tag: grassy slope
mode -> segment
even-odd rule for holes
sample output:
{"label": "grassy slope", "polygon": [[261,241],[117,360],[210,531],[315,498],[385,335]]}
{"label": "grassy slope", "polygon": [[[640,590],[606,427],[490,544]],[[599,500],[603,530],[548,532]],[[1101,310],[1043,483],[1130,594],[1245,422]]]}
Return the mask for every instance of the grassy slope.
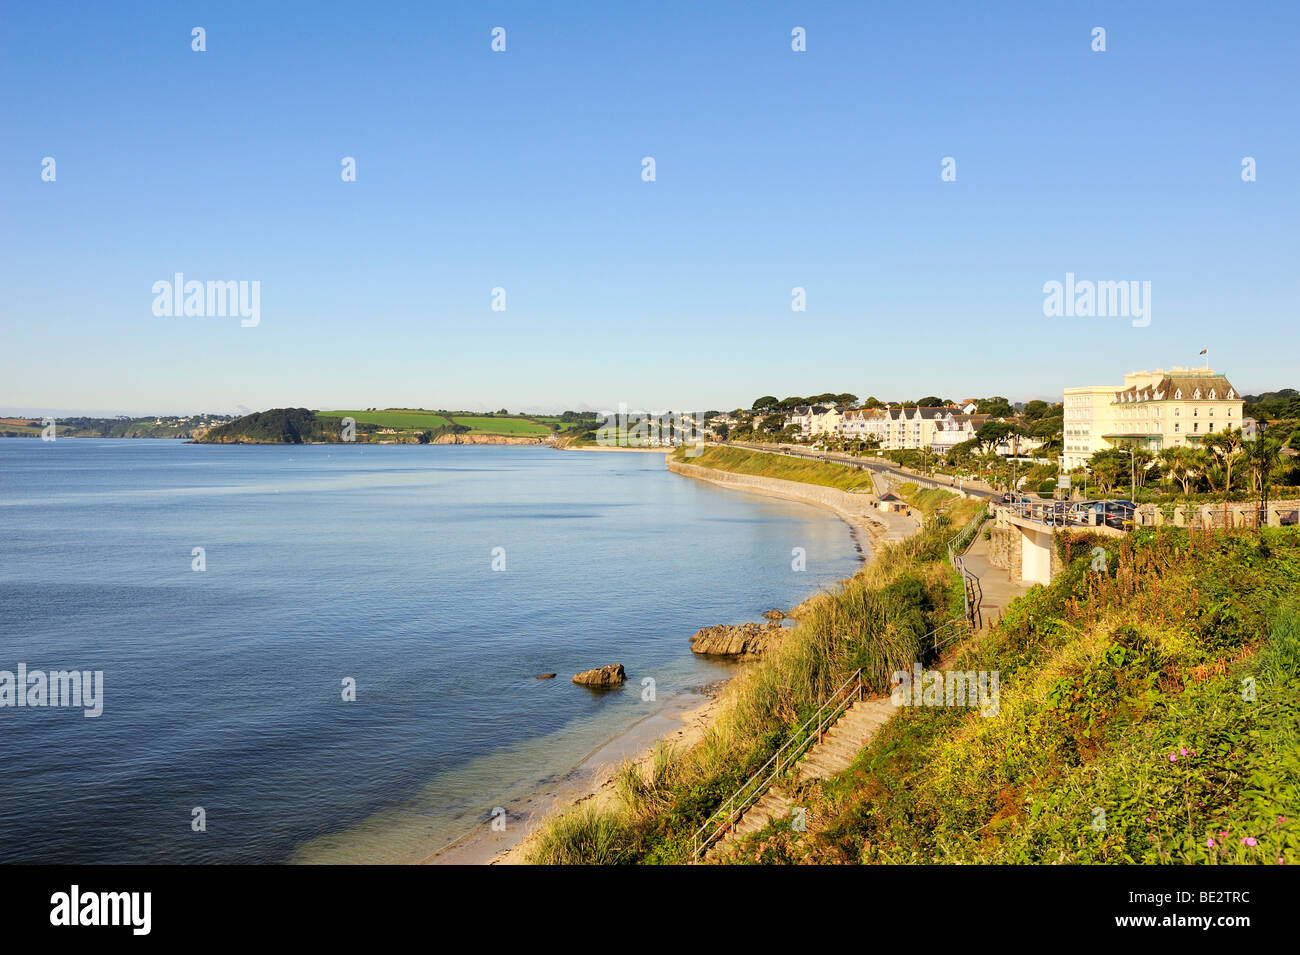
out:
{"label": "grassy slope", "polygon": [[896,488],[897,495],[914,506],[927,517],[931,517],[937,513],[946,513],[956,526],[962,526],[984,507],[984,503],[978,499],[964,498],[954,492],[938,488],[919,488],[915,483],[904,483]]}
{"label": "grassy slope", "polygon": [[359,423],[372,423],[384,428],[424,430],[429,430],[446,426],[450,423],[444,415],[434,412],[389,409],[382,411],[354,411],[342,410],[317,413],[321,418],[336,418],[351,417]]}
{"label": "grassy slope", "polygon": [[457,414],[452,417],[455,423],[469,427],[472,433],[495,434],[514,436],[540,437],[551,433],[551,429],[530,419],[517,417],[493,416],[470,416]]}
{"label": "grassy slope", "polygon": [[691,834],[715,808],[755,771],[847,676],[859,667],[867,667],[868,679],[883,691],[893,670],[933,656],[926,634],[962,611],[959,583],[946,562],[945,542],[953,531],[945,517],[913,538],[883,547],[875,560],[836,591],[820,595],[805,605],[797,625],[769,656],[743,670],[728,687],[728,697],[702,744],[688,752],[660,749],[649,778],[627,769],[620,778],[621,804],[613,809],[582,809],[545,824],[531,861],[547,863],[680,862],[688,858]]}
{"label": "grassy slope", "polygon": [[469,415],[427,411],[396,409],[388,409],[380,411],[340,410],[320,413],[321,417],[339,418],[352,417],[359,423],[373,423],[381,427],[402,430],[433,430],[453,423],[467,426],[472,434],[539,437],[549,434],[551,430],[548,426],[530,418],[519,416],[503,416]]}
{"label": "grassy slope", "polygon": [[[807,835],[772,826],[749,842],[745,861],[884,862],[1180,863],[1300,861],[1300,601],[1300,533],[1273,529],[1262,537],[1246,534],[1190,539],[1181,531],[1120,541],[1103,538],[1074,545],[1076,560],[1057,580],[1014,603],[995,632],[965,650],[952,669],[1000,672],[1000,713],[990,718],[956,707],[908,707],[892,720],[848,772],[811,794]],[[1098,543],[1108,549],[1107,572],[1094,572],[1089,553]],[[1245,700],[1247,681],[1254,680],[1254,701]]]}
{"label": "grassy slope", "polygon": [[728,447],[706,447],[700,455],[687,458],[682,448],[675,452],[676,459],[687,463],[726,471],[821,485],[846,490],[873,490],[869,472],[838,464]]}

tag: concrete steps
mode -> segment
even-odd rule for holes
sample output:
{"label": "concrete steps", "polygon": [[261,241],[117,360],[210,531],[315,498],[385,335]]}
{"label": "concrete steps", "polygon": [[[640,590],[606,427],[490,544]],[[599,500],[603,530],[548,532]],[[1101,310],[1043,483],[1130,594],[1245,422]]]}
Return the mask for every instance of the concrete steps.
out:
{"label": "concrete steps", "polygon": [[[845,770],[897,709],[887,697],[855,701],[825,733],[820,741],[813,744],[795,766],[795,772],[800,780],[813,780],[829,778]],[[772,822],[789,817],[796,803],[780,784],[773,784],[756,803],[745,812],[732,831],[717,842],[705,855],[706,860],[714,861],[728,853],[736,840],[758,831]]]}

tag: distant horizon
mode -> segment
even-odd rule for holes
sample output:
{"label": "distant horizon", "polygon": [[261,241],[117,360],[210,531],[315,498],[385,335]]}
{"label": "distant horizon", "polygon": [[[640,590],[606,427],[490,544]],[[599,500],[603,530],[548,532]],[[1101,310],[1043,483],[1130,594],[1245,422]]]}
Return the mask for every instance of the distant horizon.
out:
{"label": "distant horizon", "polygon": [[[76,410],[45,408],[0,408],[0,417],[127,417],[217,415],[243,416],[283,407],[304,408],[320,412],[329,412],[346,408],[403,409],[423,408],[427,410],[460,411],[475,413],[498,412],[505,404],[480,402],[460,404],[414,405],[366,402],[350,405],[317,406],[292,402],[265,407],[222,410],[209,408],[173,411],[163,410],[130,411],[122,410]],[[1054,404],[1062,401],[1063,394],[1019,397],[996,390],[979,392],[959,397],[932,390],[907,398],[884,397],[873,393],[858,395],[859,401],[874,397],[887,404],[909,403],[928,395],[947,397],[957,404],[966,398],[1005,397],[1013,406],[1039,400]],[[585,412],[617,412],[618,402],[599,406],[581,402],[562,407],[539,405],[507,408],[511,415],[557,415],[566,411]],[[710,404],[699,407],[686,407],[677,402],[629,406],[630,410],[655,412],[674,411],[687,413],[713,410],[724,412],[750,408],[751,404]],[[1300,379],[1270,387],[1251,389],[1234,380],[1233,385],[1244,398],[1292,388],[1300,388]],[[770,393],[781,399],[792,396],[759,389],[749,401]],[[1115,384],[1121,383],[1124,375],[1139,370],[1135,368],[1115,375]],[[1231,374],[1215,368],[1213,372],[1232,378]],[[1178,363],[1151,366],[1151,368],[1168,368]],[[846,393],[825,389],[816,393]],[[1080,382],[1080,387],[1097,383]]]}

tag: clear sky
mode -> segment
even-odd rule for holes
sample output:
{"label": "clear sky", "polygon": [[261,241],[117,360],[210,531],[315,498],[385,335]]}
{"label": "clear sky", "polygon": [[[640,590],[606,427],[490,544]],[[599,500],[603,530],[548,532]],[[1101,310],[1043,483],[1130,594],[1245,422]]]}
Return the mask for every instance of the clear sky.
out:
{"label": "clear sky", "polygon": [[[1193,363],[1200,349],[1245,392],[1300,385],[1300,83],[1297,3],[1036,3],[413,3],[7,4],[3,16],[0,115],[0,411],[215,412],[278,406],[562,409],[567,407],[732,408],[759,396],[848,391],[887,398],[1057,395],[1065,385],[1117,382],[1131,369]],[[242,328],[237,318],[155,316],[152,285],[180,271],[187,279],[260,281],[260,325]],[[1045,317],[1043,283],[1080,279],[1151,282],[1151,324],[1139,328],[1126,318]],[[357,182],[341,181],[341,159],[355,156]],[[207,52],[191,51],[192,27],[205,28]],[[807,311],[791,311],[793,287],[806,288]],[[956,159],[956,181],[940,181],[943,157]],[[795,26],[806,29],[806,53],[790,49]],[[1245,156],[1255,157],[1258,181],[1242,182]],[[493,287],[506,289],[506,312],[491,310]],[[490,49],[495,26],[506,28],[506,52]],[[656,182],[642,181],[644,156],[655,157]],[[1092,50],[1095,26],[1106,28],[1106,52]],[[45,156],[56,159],[56,181],[41,180]]]}

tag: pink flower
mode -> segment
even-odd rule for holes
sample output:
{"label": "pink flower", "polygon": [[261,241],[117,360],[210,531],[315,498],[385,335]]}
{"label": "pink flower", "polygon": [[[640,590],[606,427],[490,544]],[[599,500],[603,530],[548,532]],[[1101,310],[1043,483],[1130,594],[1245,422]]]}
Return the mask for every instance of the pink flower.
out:
{"label": "pink flower", "polygon": [[1228,839],[1229,834],[1226,830],[1219,833],[1219,834],[1222,839]]}
{"label": "pink flower", "polygon": [[1188,751],[1186,747],[1180,749],[1180,754],[1184,756],[1188,755]]}
{"label": "pink flower", "polygon": [[1213,837],[1209,837],[1206,843],[1207,847],[1211,848],[1215,847],[1215,841]]}
{"label": "pink flower", "polygon": [[1255,838],[1250,836],[1242,838],[1241,843],[1250,847],[1256,846],[1257,842]]}
{"label": "pink flower", "polygon": [[1278,824],[1285,824],[1288,817],[1280,815],[1277,819]]}
{"label": "pink flower", "polygon": [[1171,753],[1168,757],[1169,761],[1176,762],[1178,758],[1177,754]]}

